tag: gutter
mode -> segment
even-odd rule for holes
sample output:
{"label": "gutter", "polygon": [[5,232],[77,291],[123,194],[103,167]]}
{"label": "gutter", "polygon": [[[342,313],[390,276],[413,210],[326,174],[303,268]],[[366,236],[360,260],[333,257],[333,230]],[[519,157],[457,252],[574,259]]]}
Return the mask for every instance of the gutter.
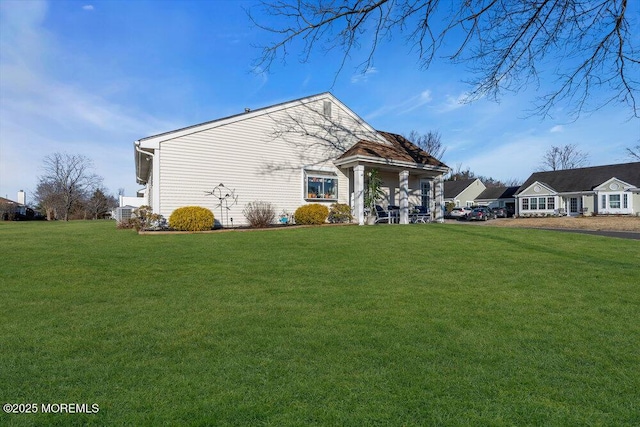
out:
{"label": "gutter", "polygon": [[[141,156],[139,155],[144,155],[146,160],[148,161],[154,157],[154,153],[152,152],[145,151],[140,148],[140,140],[134,142],[134,145],[135,149],[138,154],[138,160],[137,164],[140,165],[141,159],[140,161]],[[139,176],[139,171],[140,167],[136,167],[136,179],[139,184],[146,184],[148,180],[143,178]]]}

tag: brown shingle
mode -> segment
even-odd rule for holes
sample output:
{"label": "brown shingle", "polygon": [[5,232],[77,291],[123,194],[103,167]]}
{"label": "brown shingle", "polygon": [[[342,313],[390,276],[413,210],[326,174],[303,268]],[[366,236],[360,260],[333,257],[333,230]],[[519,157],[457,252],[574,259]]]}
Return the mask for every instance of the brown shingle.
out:
{"label": "brown shingle", "polygon": [[347,158],[353,156],[360,156],[375,157],[387,159],[441,167],[447,167],[446,165],[400,135],[379,131],[379,134],[383,136],[391,145],[387,145],[370,141],[362,140],[355,144],[338,159]]}

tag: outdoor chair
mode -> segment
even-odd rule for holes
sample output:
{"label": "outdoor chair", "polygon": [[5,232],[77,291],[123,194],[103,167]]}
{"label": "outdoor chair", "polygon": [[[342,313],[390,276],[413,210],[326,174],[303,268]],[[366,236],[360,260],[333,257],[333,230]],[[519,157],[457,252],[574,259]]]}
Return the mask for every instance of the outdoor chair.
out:
{"label": "outdoor chair", "polygon": [[390,217],[389,212],[385,211],[380,205],[375,205],[376,220],[375,223],[380,223],[384,222],[389,223],[389,221]]}

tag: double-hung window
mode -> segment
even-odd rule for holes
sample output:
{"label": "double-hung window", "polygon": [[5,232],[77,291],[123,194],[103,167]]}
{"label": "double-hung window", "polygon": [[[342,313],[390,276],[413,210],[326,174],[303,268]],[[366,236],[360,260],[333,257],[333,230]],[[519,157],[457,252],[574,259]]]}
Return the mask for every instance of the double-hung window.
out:
{"label": "double-hung window", "polygon": [[556,209],[555,208],[555,198],[553,197],[548,197],[547,200],[547,209],[552,210]]}
{"label": "double-hung window", "polygon": [[534,197],[533,196],[530,200],[531,210],[537,210],[537,203],[538,199]]}
{"label": "double-hung window", "polygon": [[621,199],[620,194],[611,194],[609,197],[609,205],[610,209],[620,209],[621,205],[620,200],[621,202]]}
{"label": "double-hung window", "polygon": [[525,210],[529,210],[529,199],[527,198],[523,198],[522,201],[522,209]]}
{"label": "double-hung window", "polygon": [[542,197],[538,199],[538,207],[541,211],[542,210],[546,209],[546,198],[544,197]]}
{"label": "double-hung window", "polygon": [[304,195],[306,199],[312,199],[335,200],[337,199],[338,182],[337,175],[331,172],[313,171],[305,171],[305,193]]}

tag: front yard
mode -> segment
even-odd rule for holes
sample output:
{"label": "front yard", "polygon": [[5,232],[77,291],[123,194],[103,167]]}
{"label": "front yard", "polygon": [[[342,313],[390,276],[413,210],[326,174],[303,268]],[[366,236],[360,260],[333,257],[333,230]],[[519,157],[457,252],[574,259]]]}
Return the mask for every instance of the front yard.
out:
{"label": "front yard", "polygon": [[606,216],[600,216],[572,217],[567,216],[563,217],[535,218],[518,218],[500,219],[496,221],[489,221],[487,225],[506,227],[563,229],[620,231],[640,232],[640,217],[634,217],[628,216],[624,217]]}
{"label": "front yard", "polygon": [[317,227],[261,232],[160,235],[138,235],[107,222],[0,223],[0,239],[4,244],[0,282],[0,391],[1,403],[75,403],[99,406],[97,414],[0,414],[0,425],[354,425],[588,425],[619,426],[640,424],[640,245],[635,241],[536,230],[430,224],[364,227]]}

